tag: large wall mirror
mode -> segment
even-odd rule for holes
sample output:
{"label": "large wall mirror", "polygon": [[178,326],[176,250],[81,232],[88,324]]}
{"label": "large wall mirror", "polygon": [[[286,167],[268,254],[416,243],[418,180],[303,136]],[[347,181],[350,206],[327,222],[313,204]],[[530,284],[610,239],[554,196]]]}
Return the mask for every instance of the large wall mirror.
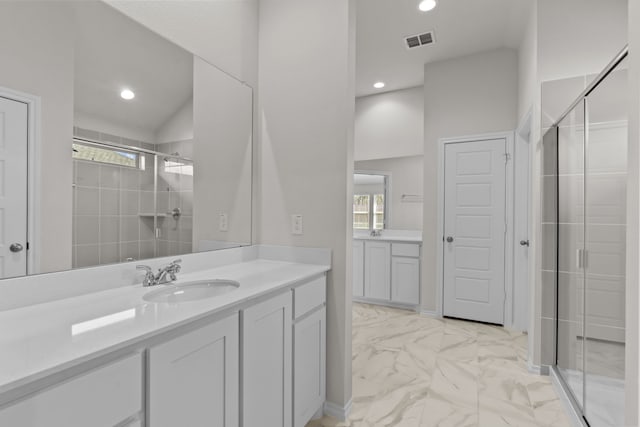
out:
{"label": "large wall mirror", "polygon": [[253,95],[250,87],[153,32],[101,1],[4,1],[0,5],[0,190],[0,278],[190,253],[251,244],[252,122]]}

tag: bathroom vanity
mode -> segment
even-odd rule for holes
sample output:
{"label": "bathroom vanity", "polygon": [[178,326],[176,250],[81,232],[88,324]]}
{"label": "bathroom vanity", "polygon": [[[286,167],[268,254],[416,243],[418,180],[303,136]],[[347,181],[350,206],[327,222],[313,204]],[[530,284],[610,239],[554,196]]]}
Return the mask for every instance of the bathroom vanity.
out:
{"label": "bathroom vanity", "polygon": [[422,233],[417,231],[381,230],[381,234],[373,236],[369,233],[359,232],[354,233],[353,248],[353,300],[356,301],[415,309],[420,306],[420,285],[421,281],[420,264],[420,258],[422,242]]}
{"label": "bathroom vanity", "polygon": [[[82,427],[91,426],[245,426],[302,427],[315,415],[321,413],[325,401],[326,293],[326,274],[330,267],[330,250],[254,246],[186,256],[173,292],[176,302],[148,302],[150,294],[166,284],[142,288],[133,264],[123,264],[16,279],[3,284],[0,297],[26,290],[60,286],[64,298],[45,301],[23,295],[20,307],[4,307],[0,314],[0,426]],[[202,283],[212,279],[236,280],[240,286],[218,295],[200,299],[189,291],[190,283]],[[77,292],[77,281],[94,275],[96,283],[86,282],[89,291]],[[109,277],[121,279],[117,286],[100,290]],[[172,260],[166,258],[153,261],[153,269]],[[191,295],[185,301],[179,297],[184,293]]]}

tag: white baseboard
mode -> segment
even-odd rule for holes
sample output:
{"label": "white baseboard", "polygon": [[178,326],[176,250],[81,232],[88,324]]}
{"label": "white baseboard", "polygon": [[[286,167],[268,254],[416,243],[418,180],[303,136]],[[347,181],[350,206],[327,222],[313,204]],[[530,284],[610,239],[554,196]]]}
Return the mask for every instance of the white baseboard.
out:
{"label": "white baseboard", "polygon": [[533,364],[530,362],[528,362],[528,371],[533,374],[547,376],[549,375],[550,370],[548,365],[537,365]]}
{"label": "white baseboard", "polygon": [[440,319],[442,317],[439,313],[435,311],[427,310],[422,309],[421,311],[420,309],[420,315],[427,317]]}
{"label": "white baseboard", "polygon": [[411,310],[419,312],[419,306],[407,304],[392,302],[394,301],[379,300],[362,297],[355,297],[351,297],[353,302],[375,305],[384,306],[393,308]]}
{"label": "white baseboard", "polygon": [[345,406],[340,405],[327,401],[325,402],[324,407],[324,414],[333,417],[341,421],[346,421],[351,411],[352,404],[352,400],[350,399]]}

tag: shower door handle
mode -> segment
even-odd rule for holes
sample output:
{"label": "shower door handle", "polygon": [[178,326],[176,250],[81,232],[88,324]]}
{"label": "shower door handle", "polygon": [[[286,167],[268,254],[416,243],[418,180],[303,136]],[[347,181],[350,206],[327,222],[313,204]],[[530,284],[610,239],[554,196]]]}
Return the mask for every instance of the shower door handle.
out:
{"label": "shower door handle", "polygon": [[586,250],[581,249],[577,249],[577,269],[580,270],[586,269],[588,265],[588,251]]}
{"label": "shower door handle", "polygon": [[578,270],[581,270],[582,268],[582,249],[577,249],[576,254],[576,266]]}

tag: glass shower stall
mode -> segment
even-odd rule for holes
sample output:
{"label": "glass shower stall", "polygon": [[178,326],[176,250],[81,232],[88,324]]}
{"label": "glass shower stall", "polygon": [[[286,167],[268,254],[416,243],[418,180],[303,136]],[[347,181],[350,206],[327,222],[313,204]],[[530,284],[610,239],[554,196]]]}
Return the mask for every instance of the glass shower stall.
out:
{"label": "glass shower stall", "polygon": [[178,255],[192,252],[193,204],[193,160],[178,153],[163,153],[164,145],[142,147],[76,137],[73,141],[73,258],[72,267],[77,268],[165,256]]}
{"label": "glass shower stall", "polygon": [[625,49],[592,82],[561,118],[544,136],[544,173],[545,187],[543,220],[547,226],[546,243],[553,242],[556,249],[545,254],[549,259],[555,284],[555,364],[552,368],[564,387],[577,413],[592,427],[624,426],[625,301],[626,213],[628,88]]}

